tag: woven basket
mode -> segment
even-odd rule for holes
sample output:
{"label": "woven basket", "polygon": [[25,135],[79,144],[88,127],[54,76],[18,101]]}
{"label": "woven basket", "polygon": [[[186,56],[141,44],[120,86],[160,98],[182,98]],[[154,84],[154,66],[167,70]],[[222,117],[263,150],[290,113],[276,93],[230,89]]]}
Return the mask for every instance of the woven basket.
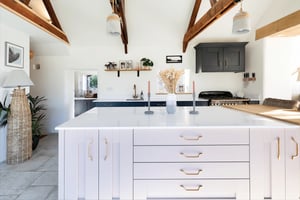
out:
{"label": "woven basket", "polygon": [[15,89],[12,95],[11,105],[10,112],[8,116],[7,129],[7,164],[14,164],[21,163],[30,158],[32,154],[32,138],[31,117],[31,113],[29,105],[27,98],[25,94],[25,89]]}

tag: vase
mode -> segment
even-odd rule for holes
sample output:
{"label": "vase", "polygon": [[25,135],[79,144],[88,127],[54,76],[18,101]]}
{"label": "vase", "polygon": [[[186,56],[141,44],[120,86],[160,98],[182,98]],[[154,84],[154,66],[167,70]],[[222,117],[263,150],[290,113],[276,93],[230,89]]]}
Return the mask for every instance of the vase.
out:
{"label": "vase", "polygon": [[168,114],[174,114],[176,111],[177,102],[176,95],[173,93],[169,93],[168,95],[167,93],[166,102],[166,110]]}

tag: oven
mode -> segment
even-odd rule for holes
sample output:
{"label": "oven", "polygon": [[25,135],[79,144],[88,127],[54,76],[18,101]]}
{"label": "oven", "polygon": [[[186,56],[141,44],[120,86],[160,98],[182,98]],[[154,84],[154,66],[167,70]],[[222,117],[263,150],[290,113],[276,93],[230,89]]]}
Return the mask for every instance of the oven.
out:
{"label": "oven", "polygon": [[208,102],[209,106],[216,106],[229,105],[248,104],[249,104],[250,99],[249,98],[245,98],[233,96],[233,95],[231,92],[227,91],[201,91],[198,96],[199,98],[208,99]]}

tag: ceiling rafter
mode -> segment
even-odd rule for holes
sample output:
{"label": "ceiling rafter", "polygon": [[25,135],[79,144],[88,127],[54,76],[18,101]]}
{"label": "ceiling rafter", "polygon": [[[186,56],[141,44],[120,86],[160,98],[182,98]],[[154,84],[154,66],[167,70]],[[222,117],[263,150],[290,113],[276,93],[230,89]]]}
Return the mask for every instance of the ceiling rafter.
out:
{"label": "ceiling rafter", "polygon": [[37,14],[30,8],[22,2],[21,1],[7,0],[0,0],[0,7],[2,7],[11,12],[17,15],[23,19],[43,30],[48,33],[68,44],[70,44],[66,35],[62,30],[55,26],[56,25],[51,24]]}
{"label": "ceiling rafter", "polygon": [[50,17],[51,21],[52,24],[61,30],[62,30],[62,28],[56,15],[52,5],[50,1],[51,0],[43,0],[44,5]]}
{"label": "ceiling rafter", "polygon": [[[217,2],[212,0],[211,3],[212,7],[192,26],[189,25],[189,27],[187,31],[184,36],[183,43],[183,52],[185,52],[189,42],[191,40],[196,36],[203,31],[216,20],[223,15],[238,3],[241,0],[218,0]],[[197,5],[198,5],[199,1],[200,0],[195,0],[194,10]],[[191,23],[192,18],[191,16],[190,25]]]}
{"label": "ceiling rafter", "polygon": [[123,0],[110,0],[111,7],[112,5],[113,7],[113,1],[115,1],[114,6],[114,8],[112,7],[114,10],[114,11],[121,19],[121,37],[124,47],[125,54],[129,53],[128,52],[128,39],[127,26],[125,14],[125,1]]}
{"label": "ceiling rafter", "polygon": [[29,4],[31,0],[20,0],[21,2],[28,6],[29,6]]}

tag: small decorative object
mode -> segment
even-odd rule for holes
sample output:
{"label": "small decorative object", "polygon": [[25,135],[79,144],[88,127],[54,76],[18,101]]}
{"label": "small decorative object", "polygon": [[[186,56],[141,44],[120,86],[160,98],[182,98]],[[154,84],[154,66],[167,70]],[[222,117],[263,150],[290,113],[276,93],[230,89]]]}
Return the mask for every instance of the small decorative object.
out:
{"label": "small decorative object", "polygon": [[141,61],[141,67],[145,68],[149,69],[147,68],[153,67],[154,64],[153,61],[149,60],[151,59],[145,58],[143,58],[139,61]]}
{"label": "small decorative object", "polygon": [[23,68],[24,68],[24,48],[20,46],[7,42],[5,44],[5,65],[10,67]]}
{"label": "small decorative object", "polygon": [[117,64],[114,62],[109,62],[105,64],[106,69],[108,70],[112,70],[117,68]]}
{"label": "small decorative object", "polygon": [[168,55],[170,56],[166,56],[166,63],[182,63],[182,56],[180,55]]}
{"label": "small decorative object", "polygon": [[150,81],[148,81],[148,96],[147,94],[148,98],[148,110],[143,113],[147,114],[153,114],[154,112],[155,111],[151,111],[150,108]]}
{"label": "small decorative object", "polygon": [[193,114],[198,114],[198,111],[195,110],[196,103],[195,102],[195,83],[193,80],[193,86],[192,84],[193,92],[192,91],[193,99],[193,110],[192,110],[188,113]]}
{"label": "small decorative object", "polygon": [[177,105],[175,91],[177,83],[177,82],[184,73],[184,71],[183,69],[177,70],[173,68],[169,68],[171,69],[162,70],[159,74],[163,82],[168,93],[166,100],[166,109],[169,114],[172,114],[176,112],[176,103]]}

